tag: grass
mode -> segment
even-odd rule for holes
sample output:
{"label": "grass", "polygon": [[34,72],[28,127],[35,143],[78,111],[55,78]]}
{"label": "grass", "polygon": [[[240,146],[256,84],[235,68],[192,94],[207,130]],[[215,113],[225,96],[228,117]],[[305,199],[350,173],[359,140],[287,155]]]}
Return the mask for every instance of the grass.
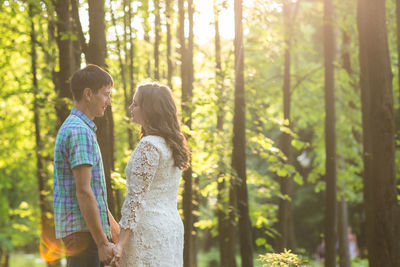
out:
{"label": "grass", "polygon": [[46,262],[42,259],[40,258],[39,254],[27,254],[20,252],[16,252],[11,254],[10,259],[10,267],[28,267],[26,266],[33,267],[47,267],[47,266]]}
{"label": "grass", "polygon": [[[213,248],[206,252],[199,251],[199,252],[197,256],[197,266],[200,267],[213,267],[218,266],[219,260],[219,251],[215,248]],[[262,262],[261,262],[257,260],[259,255],[258,254],[254,254],[254,267],[262,267]],[[237,266],[241,266],[240,256],[238,253],[235,257]]]}
{"label": "grass", "polygon": [[[219,260],[219,253],[217,249],[213,248],[206,252],[199,252],[197,258],[198,267],[213,267],[218,266]],[[351,263],[351,267],[369,267],[368,260],[364,259],[354,258]],[[325,265],[316,263],[315,262],[314,260],[301,257],[306,263],[301,266],[304,267],[322,267]],[[258,254],[254,254],[254,267],[262,267],[264,263],[261,262],[257,260],[259,256]],[[237,266],[240,266],[240,255],[236,254],[236,262]]]}
{"label": "grass", "polygon": [[47,266],[44,260],[42,260],[38,254],[27,254],[21,253],[15,252],[17,253],[12,253],[10,257],[10,267],[24,267],[28,266],[37,267],[45,267]]}
{"label": "grass", "polygon": [[[42,260],[38,254],[27,254],[16,252],[11,255],[10,260],[10,267],[47,267],[46,263]],[[217,249],[214,248],[207,252],[199,252],[197,259],[198,261],[198,267],[213,267],[218,266],[219,258],[219,253]],[[353,259],[351,266],[354,267],[369,267],[367,259]],[[254,267],[262,267],[262,262],[258,261],[258,255],[254,255]],[[315,261],[311,261],[305,266],[318,266],[322,267],[322,264],[318,265],[313,262]],[[240,265],[240,255],[236,255],[236,262],[239,267]]]}

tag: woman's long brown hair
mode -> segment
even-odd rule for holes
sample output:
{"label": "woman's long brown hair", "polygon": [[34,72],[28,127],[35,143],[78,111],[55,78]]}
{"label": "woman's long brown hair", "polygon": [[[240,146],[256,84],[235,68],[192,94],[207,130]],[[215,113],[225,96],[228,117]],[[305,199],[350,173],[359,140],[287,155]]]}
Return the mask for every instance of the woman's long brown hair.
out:
{"label": "woman's long brown hair", "polygon": [[181,130],[180,123],[177,116],[177,109],[171,91],[167,86],[157,83],[148,83],[139,85],[136,92],[138,100],[146,127],[142,127],[141,137],[149,135],[155,135],[163,137],[172,150],[175,166],[183,170],[187,169],[190,165],[190,151],[185,137]]}

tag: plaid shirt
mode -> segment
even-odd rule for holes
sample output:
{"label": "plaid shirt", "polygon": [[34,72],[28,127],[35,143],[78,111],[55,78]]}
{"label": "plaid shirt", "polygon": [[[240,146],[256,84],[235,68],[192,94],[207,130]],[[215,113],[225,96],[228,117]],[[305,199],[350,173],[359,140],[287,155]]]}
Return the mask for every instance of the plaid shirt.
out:
{"label": "plaid shirt", "polygon": [[72,168],[84,164],[91,165],[91,187],[96,199],[103,229],[107,236],[111,238],[110,226],[108,216],[107,197],[104,171],[102,159],[95,132],[97,128],[92,120],[79,110],[73,107],[69,116],[62,125],[57,135],[54,158],[54,181],[53,198],[54,214],[56,233],[56,238],[62,238],[75,232],[82,232],[89,231],[80,210],[76,196],[76,190],[75,179],[72,172]]}

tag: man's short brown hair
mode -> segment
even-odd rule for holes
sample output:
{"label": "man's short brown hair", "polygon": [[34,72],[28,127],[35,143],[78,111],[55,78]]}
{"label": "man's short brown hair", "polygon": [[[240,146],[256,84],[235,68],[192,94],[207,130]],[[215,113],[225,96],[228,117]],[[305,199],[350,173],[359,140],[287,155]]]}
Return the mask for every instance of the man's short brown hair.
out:
{"label": "man's short brown hair", "polygon": [[84,68],[79,70],[74,73],[71,79],[70,87],[72,92],[73,97],[76,101],[80,101],[82,97],[85,88],[89,88],[95,93],[105,86],[109,86],[113,87],[114,83],[112,78],[109,73],[104,70],[97,65],[89,64]]}

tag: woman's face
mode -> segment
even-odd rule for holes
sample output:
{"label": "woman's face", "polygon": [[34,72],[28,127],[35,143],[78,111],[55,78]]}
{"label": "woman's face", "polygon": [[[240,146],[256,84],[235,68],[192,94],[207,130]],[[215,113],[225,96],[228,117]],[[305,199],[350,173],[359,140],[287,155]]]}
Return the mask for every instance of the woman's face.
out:
{"label": "woman's face", "polygon": [[139,105],[139,103],[138,94],[135,94],[132,104],[129,107],[129,109],[131,113],[133,122],[142,125],[140,126],[144,126],[144,120],[142,110]]}

